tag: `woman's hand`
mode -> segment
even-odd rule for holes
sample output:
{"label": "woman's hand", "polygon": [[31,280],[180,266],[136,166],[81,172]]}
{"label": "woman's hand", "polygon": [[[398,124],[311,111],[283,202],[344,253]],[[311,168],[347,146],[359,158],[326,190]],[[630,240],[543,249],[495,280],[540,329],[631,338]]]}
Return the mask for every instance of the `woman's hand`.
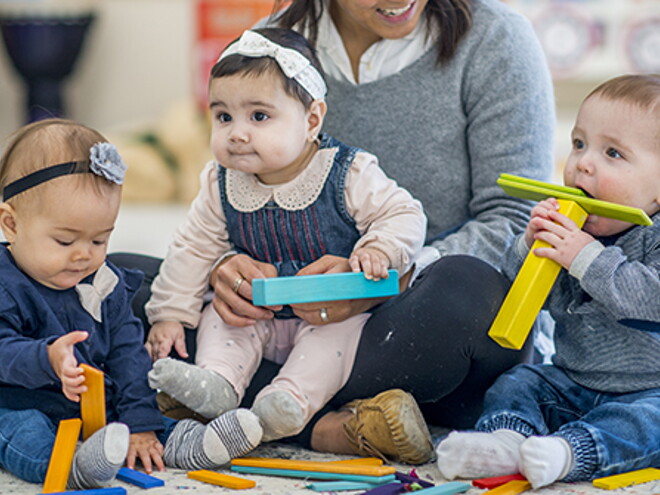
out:
{"label": "woman's hand", "polygon": [[145,346],[149,354],[154,362],[159,359],[168,357],[173,346],[181,358],[187,358],[188,355],[185,343],[185,332],[182,323],[171,321],[156,322],[151,328]]}
{"label": "woman's hand", "polygon": [[[321,325],[343,321],[348,318],[367,311],[387,298],[374,298],[372,299],[362,299],[293,304],[291,306],[295,315],[313,325]],[[326,255],[310,264],[298,272],[297,275],[304,275],[338,273],[352,271],[348,259],[331,255]],[[322,318],[322,309],[324,309],[323,315],[326,319]]]}
{"label": "woman's hand", "polygon": [[154,465],[158,471],[165,471],[165,466],[162,457],[164,449],[153,430],[148,432],[134,433],[130,434],[129,448],[126,460],[127,467],[131,469],[135,469],[136,458],[140,460],[146,473],[150,474],[153,470]]}
{"label": "woman's hand", "polygon": [[273,311],[279,311],[283,306],[260,307],[252,305],[252,280],[258,278],[268,278],[277,276],[277,269],[271,264],[260,262],[242,254],[238,254],[227,258],[212,272],[210,282],[214,290],[213,305],[216,311],[226,324],[242,327],[255,324],[257,320],[273,319]]}
{"label": "woman's hand", "polygon": [[50,364],[56,374],[62,382],[62,391],[66,398],[75,402],[80,402],[80,394],[87,391],[87,387],[83,384],[85,380],[83,368],[79,367],[74,354],[74,345],[85,340],[88,336],[88,332],[82,331],[73,331],[57,339],[51,344],[47,346],[47,352]]}

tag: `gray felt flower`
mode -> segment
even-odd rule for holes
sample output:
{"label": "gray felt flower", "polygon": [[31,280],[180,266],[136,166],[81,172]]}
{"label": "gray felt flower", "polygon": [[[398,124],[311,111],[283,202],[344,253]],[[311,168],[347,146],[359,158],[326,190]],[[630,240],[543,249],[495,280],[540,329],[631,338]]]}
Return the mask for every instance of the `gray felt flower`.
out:
{"label": "gray felt flower", "polygon": [[101,142],[93,145],[90,150],[90,169],[96,174],[110,181],[120,185],[123,183],[127,166],[123,161],[116,148],[113,144],[105,142]]}

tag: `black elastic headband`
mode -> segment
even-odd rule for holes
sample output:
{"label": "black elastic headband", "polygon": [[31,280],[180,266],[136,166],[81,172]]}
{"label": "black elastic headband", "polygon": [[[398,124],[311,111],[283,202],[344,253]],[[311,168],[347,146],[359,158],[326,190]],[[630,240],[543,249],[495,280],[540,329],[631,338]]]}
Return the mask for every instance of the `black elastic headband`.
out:
{"label": "black elastic headband", "polygon": [[12,197],[42,183],[61,176],[73,174],[91,172],[89,164],[89,161],[76,161],[74,162],[68,162],[41,169],[11,183],[4,188],[2,196],[3,201],[7,201]]}

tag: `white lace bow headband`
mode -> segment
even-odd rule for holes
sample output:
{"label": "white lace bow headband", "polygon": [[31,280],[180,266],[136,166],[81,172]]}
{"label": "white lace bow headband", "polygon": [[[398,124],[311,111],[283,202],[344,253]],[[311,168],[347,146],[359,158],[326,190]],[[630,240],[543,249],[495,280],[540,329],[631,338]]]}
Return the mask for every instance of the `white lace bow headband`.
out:
{"label": "white lace bow headband", "polygon": [[254,58],[269,57],[274,59],[287,77],[293,79],[315,99],[324,99],[327,92],[327,87],[322,77],[307,58],[296,50],[284,47],[253,31],[246,30],[239,40],[225,50],[219,58],[218,62],[227,57],[236,54]]}

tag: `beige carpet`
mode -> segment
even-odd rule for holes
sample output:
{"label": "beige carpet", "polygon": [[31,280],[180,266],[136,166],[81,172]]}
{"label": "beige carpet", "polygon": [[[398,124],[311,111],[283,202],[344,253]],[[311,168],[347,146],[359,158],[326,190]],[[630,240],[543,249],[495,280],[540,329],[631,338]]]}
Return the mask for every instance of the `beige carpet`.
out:
{"label": "beige carpet", "polygon": [[[199,495],[206,494],[237,493],[248,495],[311,495],[317,493],[306,488],[308,482],[302,479],[284,478],[242,474],[238,476],[255,480],[258,486],[247,490],[236,491],[187,479],[185,470],[169,470],[164,473],[155,473],[155,476],[166,481],[164,486],[147,490],[149,495]],[[660,481],[648,483],[611,491],[603,490],[594,487],[589,483],[579,483],[573,484],[559,483],[546,488],[534,491],[534,495],[555,495],[560,494],[583,495],[606,495],[610,494],[643,495],[660,495]],[[281,444],[273,443],[261,447],[250,454],[255,456],[302,459],[323,461],[336,460],[346,457],[326,455]],[[40,493],[41,485],[23,482],[0,469],[0,494],[33,495]],[[416,468],[418,476],[437,484],[444,482],[433,462]],[[117,481],[112,486],[123,486],[129,495],[148,494],[138,487]],[[475,488],[468,490],[467,495],[478,495],[486,491]],[[411,467],[400,465],[396,468],[402,472],[408,473]],[[348,491],[342,493],[353,495],[362,491]],[[237,475],[222,469],[220,472]]]}

